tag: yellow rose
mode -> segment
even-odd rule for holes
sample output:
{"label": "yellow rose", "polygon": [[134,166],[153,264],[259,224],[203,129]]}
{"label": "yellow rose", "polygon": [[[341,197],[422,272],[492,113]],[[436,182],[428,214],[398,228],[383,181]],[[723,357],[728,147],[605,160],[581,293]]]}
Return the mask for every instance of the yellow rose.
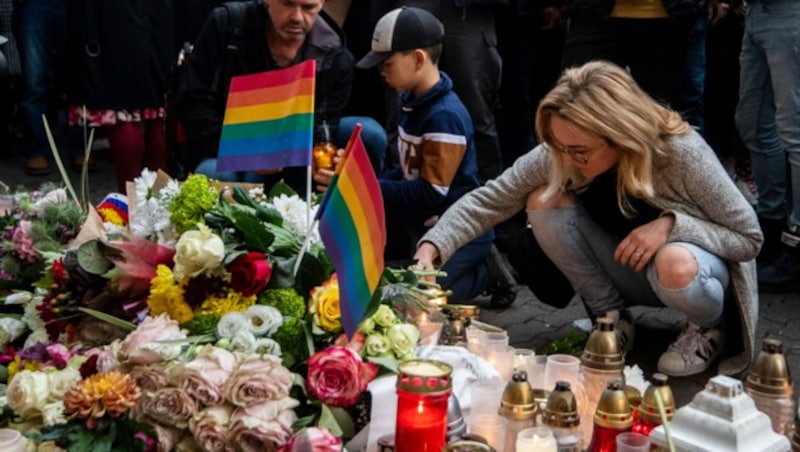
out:
{"label": "yellow rose", "polygon": [[321,286],[315,288],[312,292],[311,306],[310,310],[314,317],[314,324],[323,330],[332,333],[341,330],[341,316],[338,281],[335,275],[331,277],[332,278]]}

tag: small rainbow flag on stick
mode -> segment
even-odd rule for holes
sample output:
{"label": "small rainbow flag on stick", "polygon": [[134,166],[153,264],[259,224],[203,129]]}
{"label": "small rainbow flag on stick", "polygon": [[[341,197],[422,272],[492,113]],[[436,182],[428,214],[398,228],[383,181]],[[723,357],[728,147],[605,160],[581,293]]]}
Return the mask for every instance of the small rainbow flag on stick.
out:
{"label": "small rainbow flag on stick", "polygon": [[364,315],[384,270],[383,254],[386,242],[386,235],[383,200],[379,185],[360,136],[361,127],[359,124],[354,130],[318,211],[319,229],[320,235],[336,271],[339,285],[342,321],[346,334],[351,338]]}
{"label": "small rainbow flag on stick", "polygon": [[232,77],[219,146],[217,171],[248,171],[310,165],[313,140],[315,78],[315,60],[309,60],[287,68],[242,76]]}

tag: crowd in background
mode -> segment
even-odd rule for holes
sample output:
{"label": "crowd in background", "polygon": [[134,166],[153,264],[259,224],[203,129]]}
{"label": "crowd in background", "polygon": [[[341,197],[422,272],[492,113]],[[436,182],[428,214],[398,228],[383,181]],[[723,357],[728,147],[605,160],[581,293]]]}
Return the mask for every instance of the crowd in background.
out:
{"label": "crowd in background", "polygon": [[[756,60],[767,38],[786,39],[766,25],[772,14],[784,21],[787,30],[797,30],[800,9],[794,0],[755,0],[749,3],[753,18],[737,0],[663,0],[659,2],[628,0],[351,0],[328,0],[324,7],[344,33],[348,50],[357,58],[369,52],[374,25],[383,14],[400,4],[427,8],[443,22],[446,31],[441,68],[452,77],[454,88],[472,116],[481,180],[492,179],[535,144],[533,117],[538,103],[564,68],[596,59],[609,60],[627,68],[646,92],[680,112],[704,136],[748,200],[757,207],[766,238],[764,264],[780,274],[800,270],[800,259],[795,257],[779,269],[774,262],[791,208],[787,201],[791,179],[783,176],[784,186],[766,190],[779,172],[788,173],[785,155],[798,171],[797,143],[783,135],[783,130],[800,130],[797,89],[797,63],[765,67]],[[76,171],[84,166],[82,126],[99,127],[107,138],[120,189],[144,168],[167,168],[170,150],[164,134],[165,99],[182,45],[195,39],[212,9],[222,0],[0,0],[0,34],[10,40],[0,46],[8,65],[0,81],[0,144],[3,154],[25,153],[24,171],[31,175],[46,175],[53,169],[41,115],[46,114],[54,127],[61,127],[62,149]],[[397,151],[392,149],[398,105],[377,71],[356,70],[345,115],[374,117],[390,135],[385,165],[391,167]],[[773,91],[748,91],[753,109],[771,103],[772,123],[741,112],[736,123],[741,55],[750,55],[747,84],[789,79]],[[496,244],[502,251],[512,253],[521,216],[497,228]],[[756,179],[751,172],[750,154],[756,156]],[[769,155],[757,148],[764,142],[770,142]],[[753,36],[746,35],[745,20],[761,21],[747,24]],[[797,233],[797,223],[789,223],[789,233]],[[776,41],[765,44],[778,53]],[[762,183],[760,197],[756,180]]]}

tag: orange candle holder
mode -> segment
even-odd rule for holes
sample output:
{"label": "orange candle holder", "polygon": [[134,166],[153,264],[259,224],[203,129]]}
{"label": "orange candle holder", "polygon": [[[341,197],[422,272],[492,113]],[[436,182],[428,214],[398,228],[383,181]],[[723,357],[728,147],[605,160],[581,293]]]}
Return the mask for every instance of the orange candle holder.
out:
{"label": "orange candle holder", "polygon": [[395,437],[395,452],[440,452],[446,443],[448,403],[452,388],[451,374],[453,369],[448,364],[431,360],[408,360],[399,364],[396,389],[398,397]]}

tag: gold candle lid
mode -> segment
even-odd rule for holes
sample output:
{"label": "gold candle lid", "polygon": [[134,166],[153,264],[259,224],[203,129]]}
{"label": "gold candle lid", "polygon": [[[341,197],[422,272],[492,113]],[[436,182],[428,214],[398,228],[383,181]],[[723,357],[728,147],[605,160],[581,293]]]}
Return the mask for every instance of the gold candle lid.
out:
{"label": "gold candle lid", "polygon": [[581,357],[581,363],[583,367],[599,370],[609,370],[614,371],[624,369],[624,358],[614,328],[614,321],[606,317],[598,317],[596,321],[595,327],[588,339]]}
{"label": "gold candle lid", "polygon": [[624,390],[624,383],[620,380],[615,379],[609,381],[601,397],[597,408],[594,415],[594,423],[598,426],[617,429],[628,429],[632,427],[633,421],[632,411]]}
{"label": "gold candle lid", "polygon": [[451,374],[452,372],[452,367],[445,363],[432,360],[415,359],[401,362],[398,367],[398,374],[396,388],[407,392],[421,394],[429,394],[445,392],[450,390],[452,386]]}
{"label": "gold candle lid", "polygon": [[499,414],[506,418],[514,420],[525,420],[533,418],[536,414],[537,404],[534,391],[527,380],[527,373],[523,370],[518,370],[513,373],[512,380],[507,384],[503,393],[499,410]]}
{"label": "gold candle lid", "polygon": [[544,411],[543,420],[544,424],[553,427],[568,428],[577,427],[580,423],[580,417],[577,410],[577,403],[575,397],[570,388],[569,382],[563,381],[557,381],[554,389],[549,396]]}
{"label": "gold candle lid", "polygon": [[762,348],[746,380],[746,384],[748,388],[764,393],[772,395],[793,395],[791,375],[782,350],[782,342],[777,339],[766,338],[763,343]]}
{"label": "gold candle lid", "polygon": [[478,306],[470,305],[447,304],[442,307],[443,310],[452,312],[457,315],[457,317],[461,319],[472,318],[477,318],[480,313],[480,309]]}
{"label": "gold candle lid", "polygon": [[652,383],[646,390],[639,407],[639,411],[641,418],[649,422],[654,423],[661,424],[662,422],[657,403],[655,393],[658,392],[661,398],[667,419],[671,420],[675,414],[676,406],[673,393],[668,383],[668,377],[661,373],[655,373],[652,377]]}

